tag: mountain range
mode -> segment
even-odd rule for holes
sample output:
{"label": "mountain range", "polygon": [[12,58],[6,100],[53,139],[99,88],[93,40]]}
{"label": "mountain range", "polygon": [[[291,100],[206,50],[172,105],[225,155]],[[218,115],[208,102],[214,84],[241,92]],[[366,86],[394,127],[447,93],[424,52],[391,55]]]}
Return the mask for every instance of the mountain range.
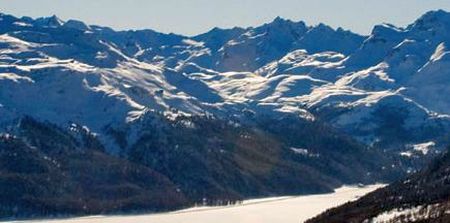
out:
{"label": "mountain range", "polygon": [[[375,26],[371,34],[366,36],[321,24],[314,26],[279,18],[257,27],[224,29],[215,28],[206,33],[190,37],[147,30],[118,31],[73,20],[64,21],[55,16],[36,19],[0,14],[0,189],[18,185],[0,198],[0,216],[7,218],[66,214],[71,215],[137,211],[158,211],[175,209],[200,203],[221,204],[251,197],[329,192],[343,184],[390,182],[417,170],[442,151],[450,141],[450,49],[450,13],[441,10],[428,12],[407,27],[384,24]],[[169,194],[172,199],[164,199],[161,194]]]}

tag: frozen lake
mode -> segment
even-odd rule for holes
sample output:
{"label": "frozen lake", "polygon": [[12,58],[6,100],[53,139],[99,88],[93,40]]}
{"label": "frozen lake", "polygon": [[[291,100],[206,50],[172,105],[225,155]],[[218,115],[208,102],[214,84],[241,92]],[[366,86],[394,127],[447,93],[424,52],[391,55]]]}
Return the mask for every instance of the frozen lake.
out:
{"label": "frozen lake", "polygon": [[48,221],[50,220],[40,221],[23,221],[28,223],[33,222],[72,223],[140,223],[144,222],[155,223],[226,223],[234,222],[245,223],[281,223],[298,223],[310,218],[328,209],[339,205],[363,195],[383,186],[384,185],[373,185],[364,187],[350,187],[348,186],[337,189],[335,193],[319,195],[314,195],[291,197],[281,197],[262,199],[247,200],[242,205],[219,207],[210,207],[192,208],[168,213],[128,216],[96,216]]}

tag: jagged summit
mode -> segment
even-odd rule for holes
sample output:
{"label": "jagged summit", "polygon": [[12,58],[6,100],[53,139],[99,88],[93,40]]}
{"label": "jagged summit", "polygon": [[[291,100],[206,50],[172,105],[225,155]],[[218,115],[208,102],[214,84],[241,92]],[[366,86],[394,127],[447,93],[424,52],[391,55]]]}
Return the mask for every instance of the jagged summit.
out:
{"label": "jagged summit", "polygon": [[299,24],[303,23],[303,24],[305,23],[301,21],[297,22],[291,21],[293,20],[283,18],[279,16],[276,17],[270,22],[266,24],[279,25],[288,24],[301,23]]}
{"label": "jagged summit", "polygon": [[423,25],[427,24],[440,23],[449,24],[450,22],[450,12],[448,12],[444,10],[436,10],[434,11],[430,11],[426,13],[423,15],[412,24],[413,26],[416,25]]}
{"label": "jagged summit", "polygon": [[48,17],[41,17],[36,19],[35,22],[38,25],[47,27],[56,28],[62,26],[64,23],[64,21],[60,19],[60,18],[55,15]]}

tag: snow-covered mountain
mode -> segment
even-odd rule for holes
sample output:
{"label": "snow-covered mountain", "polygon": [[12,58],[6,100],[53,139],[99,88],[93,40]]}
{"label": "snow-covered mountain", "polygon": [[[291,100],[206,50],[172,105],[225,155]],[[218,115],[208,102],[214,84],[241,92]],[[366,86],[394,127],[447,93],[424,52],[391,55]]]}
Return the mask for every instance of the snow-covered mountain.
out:
{"label": "snow-covered mountain", "polygon": [[117,31],[104,27],[87,25],[80,21],[63,21],[55,16],[35,19],[27,17],[19,18],[4,14],[0,15],[1,73],[0,90],[2,121],[7,122],[17,116],[28,115],[59,124],[74,122],[87,126],[100,135],[106,126],[128,125],[150,111],[156,111],[168,114],[202,115],[211,114],[226,118],[246,119],[245,114],[259,114],[275,116],[280,113],[296,114],[305,119],[314,120],[318,118],[351,135],[369,145],[378,145],[397,148],[401,145],[420,143],[440,139],[438,132],[449,130],[450,116],[448,65],[448,46],[450,39],[450,14],[444,11],[431,11],[407,27],[401,28],[386,24],[376,26],[370,36],[362,36],[340,29],[335,30],[323,24],[311,27],[303,23],[277,18],[273,21],[258,27],[224,29],[216,28],[207,33],[192,37],[159,33],[151,30]]}
{"label": "snow-covered mountain", "polygon": [[[25,116],[70,131],[73,126],[81,126],[91,134],[96,136],[106,149],[105,154],[122,157],[154,169],[185,189],[200,185],[205,187],[189,194],[196,199],[212,188],[225,195],[256,196],[261,194],[311,192],[312,185],[327,191],[332,187],[358,179],[375,180],[396,174],[388,171],[420,166],[421,159],[412,159],[435,154],[447,143],[450,126],[450,60],[450,13],[443,11],[431,11],[410,25],[402,28],[387,24],[375,26],[370,36],[362,36],[340,28],[334,29],[323,24],[312,26],[279,18],[258,27],[224,29],[216,28],[201,35],[190,37],[147,30],[116,31],[110,28],[86,24],[75,20],[63,21],[55,16],[36,19],[0,14],[0,132],[21,136],[21,130],[17,125]],[[239,187],[230,189],[227,181],[223,183],[216,172],[205,173],[208,177],[203,182],[185,183],[186,176],[173,170],[183,155],[186,160],[186,168],[199,169],[217,161],[229,151],[236,160],[220,164],[235,174],[242,170],[246,174]],[[300,183],[301,189],[271,187],[274,179],[289,181],[286,185],[295,185],[290,179],[298,174],[294,171],[280,177],[284,169],[283,163],[296,170],[308,170],[301,177],[311,179],[314,174],[322,177],[310,184]],[[347,165],[348,160],[361,167],[359,173],[352,173]],[[273,172],[256,171],[253,167],[259,165],[265,167],[274,165]],[[369,156],[385,157],[374,164]],[[278,153],[279,162],[268,159]],[[250,149],[241,155],[238,148]],[[261,157],[257,155],[258,148],[264,153]],[[202,157],[211,151],[215,156]],[[264,147],[269,141],[274,148]],[[199,140],[195,137],[205,136],[211,137]],[[251,192],[250,186],[259,186]]]}

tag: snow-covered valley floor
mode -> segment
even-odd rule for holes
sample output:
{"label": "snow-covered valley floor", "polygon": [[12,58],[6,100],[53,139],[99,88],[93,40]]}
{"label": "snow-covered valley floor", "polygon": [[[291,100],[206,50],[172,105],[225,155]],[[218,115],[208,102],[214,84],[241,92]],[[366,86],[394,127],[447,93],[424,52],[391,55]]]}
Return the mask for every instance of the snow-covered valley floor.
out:
{"label": "snow-covered valley floor", "polygon": [[22,221],[27,223],[36,222],[69,223],[139,223],[143,222],[158,223],[228,223],[232,222],[247,223],[277,223],[281,222],[286,223],[298,223],[310,218],[332,207],[334,207],[359,197],[383,186],[384,185],[372,185],[364,187],[352,187],[348,186],[337,189],[335,193],[329,194],[292,197],[281,197],[262,199],[247,200],[240,205],[219,207],[207,207],[193,208],[167,213],[130,216],[94,216],[59,220],[31,221]]}

